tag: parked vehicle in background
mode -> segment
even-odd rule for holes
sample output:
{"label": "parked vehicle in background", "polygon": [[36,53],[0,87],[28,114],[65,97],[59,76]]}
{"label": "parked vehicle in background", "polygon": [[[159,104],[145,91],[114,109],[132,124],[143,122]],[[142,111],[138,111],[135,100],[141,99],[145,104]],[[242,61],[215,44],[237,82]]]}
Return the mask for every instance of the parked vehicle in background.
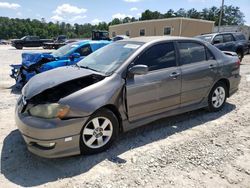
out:
{"label": "parked vehicle in background", "polygon": [[91,39],[94,40],[110,40],[109,36],[109,32],[104,30],[94,30],[92,31],[92,35]]}
{"label": "parked vehicle in background", "polygon": [[128,39],[129,37],[125,35],[118,35],[112,38],[113,43],[114,42],[119,40]]}
{"label": "parked vehicle in background", "polygon": [[42,45],[46,42],[53,42],[53,40],[49,39],[40,39],[40,37],[36,36],[24,36],[24,37],[20,39],[16,39],[11,41],[11,45],[17,49],[22,49],[24,47],[39,47],[44,46]]}
{"label": "parked vehicle in background", "polygon": [[68,37],[64,35],[60,35],[52,42],[47,42],[43,43],[43,48],[46,49],[57,49],[65,45],[66,45],[67,38]]}
{"label": "parked vehicle in background", "polygon": [[75,66],[63,67],[42,73],[32,78],[25,86],[22,91],[22,95],[18,101],[16,109],[16,123],[30,151],[44,157],[59,157],[78,154],[92,154],[106,150],[118,136],[121,132],[129,130],[161,118],[182,113],[193,110],[206,107],[211,111],[217,111],[223,108],[227,98],[237,91],[240,80],[240,62],[237,56],[227,56],[209,43],[196,39],[176,37],[140,37],[118,41],[106,46],[91,54],[79,62]]}
{"label": "parked vehicle in background", "polygon": [[[43,44],[43,48],[46,49],[57,49],[69,43],[77,41],[73,39],[67,40],[67,37],[64,35],[62,35],[58,37],[55,41],[51,42],[47,42]],[[110,41],[109,35],[108,31],[97,30],[93,30],[92,33],[91,40],[106,40]]]}
{"label": "parked vehicle in background", "polygon": [[206,41],[212,44],[222,51],[229,51],[236,52],[240,60],[242,60],[245,54],[247,54],[248,50],[248,42],[245,37],[241,32],[225,32],[221,33],[217,33],[205,34],[197,36],[195,37]]}
{"label": "parked vehicle in background", "polygon": [[68,44],[51,53],[22,53],[22,63],[17,65],[11,65],[12,69],[11,77],[14,78],[19,86],[23,86],[29,79],[37,74],[59,67],[64,66],[73,65],[82,59],[98,49],[110,43],[109,41],[93,41],[88,40],[84,41],[81,41]]}
{"label": "parked vehicle in background", "polygon": [[0,39],[0,45],[6,45],[10,43],[6,40]]}

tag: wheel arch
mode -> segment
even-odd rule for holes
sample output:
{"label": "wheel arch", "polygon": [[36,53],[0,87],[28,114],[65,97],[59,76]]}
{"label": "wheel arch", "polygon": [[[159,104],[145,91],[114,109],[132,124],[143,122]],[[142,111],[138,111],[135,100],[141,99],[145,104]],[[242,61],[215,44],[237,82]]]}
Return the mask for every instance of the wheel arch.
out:
{"label": "wheel arch", "polygon": [[229,97],[230,83],[230,81],[226,78],[222,78],[218,80],[214,83],[213,87],[210,89],[210,93],[211,91],[217,83],[221,82],[225,84],[227,88],[226,98],[227,97]]}
{"label": "wheel arch", "polygon": [[102,109],[107,109],[114,113],[118,120],[119,126],[118,124],[119,128],[119,132],[123,132],[122,119],[121,115],[119,111],[115,105],[111,104],[106,104],[108,105],[105,105],[101,107],[97,110],[95,111],[98,111]]}

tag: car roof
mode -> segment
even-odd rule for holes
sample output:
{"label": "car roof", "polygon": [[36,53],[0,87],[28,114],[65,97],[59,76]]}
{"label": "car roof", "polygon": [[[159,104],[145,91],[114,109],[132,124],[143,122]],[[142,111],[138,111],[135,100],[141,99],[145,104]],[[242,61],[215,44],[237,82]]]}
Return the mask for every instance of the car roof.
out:
{"label": "car roof", "polygon": [[141,42],[145,43],[154,42],[162,41],[171,40],[193,40],[197,41],[197,39],[187,37],[171,36],[146,36],[142,37],[138,37],[121,40],[123,41],[134,42]]}
{"label": "car roof", "polygon": [[207,33],[199,35],[200,36],[214,35],[223,34],[244,34],[241,32],[232,32],[226,31],[224,32],[219,32],[211,33]]}
{"label": "car roof", "polygon": [[68,44],[77,45],[92,44],[97,44],[110,43],[110,41],[104,40],[95,41],[91,40],[80,40],[82,41],[78,41],[70,43]]}

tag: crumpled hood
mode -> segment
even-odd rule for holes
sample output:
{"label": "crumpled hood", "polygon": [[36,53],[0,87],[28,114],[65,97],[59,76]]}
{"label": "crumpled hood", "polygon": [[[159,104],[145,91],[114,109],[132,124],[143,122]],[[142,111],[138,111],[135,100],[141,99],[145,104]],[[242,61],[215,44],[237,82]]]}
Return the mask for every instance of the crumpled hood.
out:
{"label": "crumpled hood", "polygon": [[52,88],[62,83],[79,78],[87,76],[94,74],[99,74],[93,71],[77,67],[78,66],[68,66],[66,67],[62,67],[55,69],[39,74],[34,77],[32,77],[24,87],[22,90],[22,94],[27,98],[25,99],[29,99],[47,89]]}
{"label": "crumpled hood", "polygon": [[22,56],[22,65],[28,68],[29,67],[34,64],[38,63],[39,61],[43,59],[48,59],[46,60],[51,61],[55,60],[55,58],[52,54],[48,53],[23,53]]}

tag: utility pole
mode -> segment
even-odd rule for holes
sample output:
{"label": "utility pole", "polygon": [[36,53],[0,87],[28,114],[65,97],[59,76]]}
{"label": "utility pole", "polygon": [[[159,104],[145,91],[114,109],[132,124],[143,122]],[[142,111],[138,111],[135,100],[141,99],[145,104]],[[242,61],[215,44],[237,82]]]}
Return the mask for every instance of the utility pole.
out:
{"label": "utility pole", "polygon": [[222,4],[220,12],[219,22],[218,27],[218,32],[220,32],[221,23],[224,9],[224,0],[222,0]]}

